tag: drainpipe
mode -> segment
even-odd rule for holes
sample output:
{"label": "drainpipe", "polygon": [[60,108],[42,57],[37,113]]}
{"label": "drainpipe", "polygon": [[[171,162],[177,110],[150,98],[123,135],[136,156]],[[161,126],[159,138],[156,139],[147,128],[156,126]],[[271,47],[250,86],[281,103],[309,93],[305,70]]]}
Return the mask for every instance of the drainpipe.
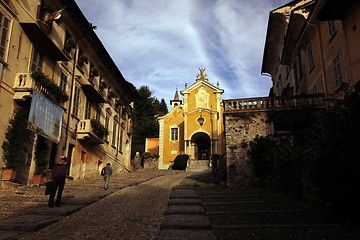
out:
{"label": "drainpipe", "polygon": [[[317,24],[318,32],[318,36],[320,48],[320,57],[321,67],[323,78],[322,76],[325,98],[325,99],[326,100],[328,99],[328,91],[326,77],[326,70],[324,60],[324,52],[322,39],[323,41],[321,34],[322,34],[321,32],[320,23]],[[326,102],[325,103],[326,108],[330,107],[328,101],[324,101]]]}
{"label": "drainpipe", "polygon": [[83,36],[79,36],[81,37],[76,38],[75,43],[75,50],[73,67],[71,81],[70,92],[68,109],[68,113],[66,125],[66,130],[65,141],[63,149],[63,153],[66,157],[67,156],[69,155],[67,154],[69,149],[68,147],[68,143],[69,127],[70,117],[72,113],[72,102],[74,89],[75,83],[75,74],[77,58],[78,50],[78,40]]}

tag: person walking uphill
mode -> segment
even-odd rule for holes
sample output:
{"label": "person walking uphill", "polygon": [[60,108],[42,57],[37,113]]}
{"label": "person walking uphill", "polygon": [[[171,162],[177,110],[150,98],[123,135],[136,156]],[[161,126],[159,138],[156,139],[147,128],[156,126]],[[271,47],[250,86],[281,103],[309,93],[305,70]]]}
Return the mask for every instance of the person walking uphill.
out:
{"label": "person walking uphill", "polygon": [[60,156],[60,161],[56,164],[51,172],[51,179],[53,183],[52,189],[50,195],[48,203],[48,207],[54,207],[54,201],[56,193],[57,193],[57,195],[55,205],[56,207],[60,207],[62,194],[64,187],[65,183],[65,179],[68,178],[72,179],[72,177],[67,176],[70,165],[70,161],[64,156]]}
{"label": "person walking uphill", "polygon": [[109,181],[110,177],[112,174],[112,169],[110,163],[107,163],[105,167],[102,169],[101,174],[104,178],[104,189],[107,190],[108,188]]}

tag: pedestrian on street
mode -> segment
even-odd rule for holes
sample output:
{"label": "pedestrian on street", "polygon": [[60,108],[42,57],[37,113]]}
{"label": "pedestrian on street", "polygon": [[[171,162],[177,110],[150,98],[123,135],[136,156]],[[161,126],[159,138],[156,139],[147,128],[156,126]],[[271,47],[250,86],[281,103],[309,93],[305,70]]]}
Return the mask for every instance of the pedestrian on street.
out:
{"label": "pedestrian on street", "polygon": [[72,179],[73,178],[68,176],[68,171],[70,166],[70,162],[68,158],[64,156],[60,155],[60,161],[56,164],[51,172],[51,180],[53,183],[48,203],[48,207],[54,207],[54,201],[56,193],[57,193],[57,195],[55,205],[56,207],[60,207],[62,194],[64,187],[65,183],[65,179],[68,178]]}
{"label": "pedestrian on street", "polygon": [[102,169],[101,174],[104,178],[104,189],[107,190],[108,188],[109,181],[111,174],[112,176],[112,171],[111,164],[109,163],[107,163],[105,167]]}

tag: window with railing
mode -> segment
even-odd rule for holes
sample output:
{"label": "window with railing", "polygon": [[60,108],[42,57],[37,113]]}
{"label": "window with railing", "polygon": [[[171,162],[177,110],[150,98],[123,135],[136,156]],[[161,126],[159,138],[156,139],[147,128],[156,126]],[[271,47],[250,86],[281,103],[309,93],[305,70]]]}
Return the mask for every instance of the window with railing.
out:
{"label": "window with railing", "polygon": [[80,95],[80,88],[77,86],[75,86],[74,97],[73,113],[74,116],[78,117],[79,115],[79,111]]}
{"label": "window with railing", "polygon": [[96,111],[96,120],[100,121],[101,111],[101,107],[99,106],[97,106]]}
{"label": "window with railing", "polygon": [[32,55],[30,71],[33,72],[42,72],[42,67],[44,59],[44,55],[37,49],[34,47],[33,46]]}
{"label": "window with railing", "polygon": [[67,76],[62,72],[61,71],[60,81],[60,85],[61,91],[62,89],[65,93],[66,92],[67,86]]}
{"label": "window with railing", "polygon": [[340,62],[340,57],[338,54],[333,60],[333,67],[335,76],[335,80],[336,86],[337,87],[341,86],[343,82],[342,83],[342,78]]}
{"label": "window with railing", "polygon": [[[109,130],[110,116],[111,115],[107,113],[105,119],[105,127],[108,131]],[[108,136],[106,136],[106,140],[108,140]]]}
{"label": "window with railing", "polygon": [[79,48],[79,54],[78,58],[77,63],[79,67],[83,67],[85,62],[87,64],[88,62],[88,58],[85,54],[83,50]]}
{"label": "window with railing", "polygon": [[335,34],[337,32],[336,25],[334,20],[330,20],[329,22],[328,20],[329,37],[332,38]]}
{"label": "window with railing", "polygon": [[297,59],[299,74],[299,78],[298,76],[299,81],[301,81],[303,76],[303,72],[302,57],[300,50],[297,55]]}
{"label": "window with railing", "polygon": [[116,141],[117,127],[118,123],[117,121],[117,117],[118,116],[114,117],[113,125],[113,129],[112,142],[112,147],[114,147],[114,149],[116,145]]}
{"label": "window with railing", "polygon": [[76,44],[74,40],[73,40],[71,36],[67,31],[65,35],[64,50],[68,52],[69,52],[73,49],[76,48]]}
{"label": "window with railing", "polygon": [[287,80],[290,74],[290,70],[288,65],[286,65],[285,70],[286,74],[286,78]]}
{"label": "window with railing", "polygon": [[298,80],[298,66],[296,61],[293,67],[293,71],[295,80],[296,83]]}
{"label": "window with railing", "polygon": [[0,60],[4,60],[6,50],[7,38],[8,38],[9,24],[10,20],[8,18],[4,16],[4,15],[0,10]]}
{"label": "window with railing", "polygon": [[85,113],[84,119],[90,119],[91,117],[91,103],[88,98],[87,100],[86,98]]}
{"label": "window with railing", "polygon": [[48,4],[44,1],[42,1],[41,5],[38,5],[37,17],[37,21],[41,22],[40,26],[46,33],[50,33],[52,29],[52,22],[50,18],[52,12],[53,13],[56,11],[54,7],[52,5]]}
{"label": "window with railing", "polygon": [[282,76],[280,73],[277,85],[277,90],[278,96],[281,96],[282,92],[282,88],[283,90],[282,85]]}
{"label": "window with railing", "polygon": [[119,128],[119,145],[118,143],[119,148],[118,150],[119,152],[123,152],[123,137],[124,129],[122,124]]}
{"label": "window with railing", "polygon": [[312,45],[310,44],[307,50],[309,60],[309,64],[310,72],[314,67],[314,60],[312,48]]}

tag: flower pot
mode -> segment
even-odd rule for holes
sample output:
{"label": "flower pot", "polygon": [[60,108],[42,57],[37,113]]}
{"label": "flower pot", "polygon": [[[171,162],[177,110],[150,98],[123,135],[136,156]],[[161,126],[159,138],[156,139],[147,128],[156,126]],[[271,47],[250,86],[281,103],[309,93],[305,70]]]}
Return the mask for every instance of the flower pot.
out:
{"label": "flower pot", "polygon": [[15,180],[16,176],[16,170],[12,169],[7,169],[3,170],[2,176],[2,180]]}
{"label": "flower pot", "polygon": [[44,180],[44,176],[42,175],[33,175],[32,184],[36,184],[43,185],[45,181]]}

